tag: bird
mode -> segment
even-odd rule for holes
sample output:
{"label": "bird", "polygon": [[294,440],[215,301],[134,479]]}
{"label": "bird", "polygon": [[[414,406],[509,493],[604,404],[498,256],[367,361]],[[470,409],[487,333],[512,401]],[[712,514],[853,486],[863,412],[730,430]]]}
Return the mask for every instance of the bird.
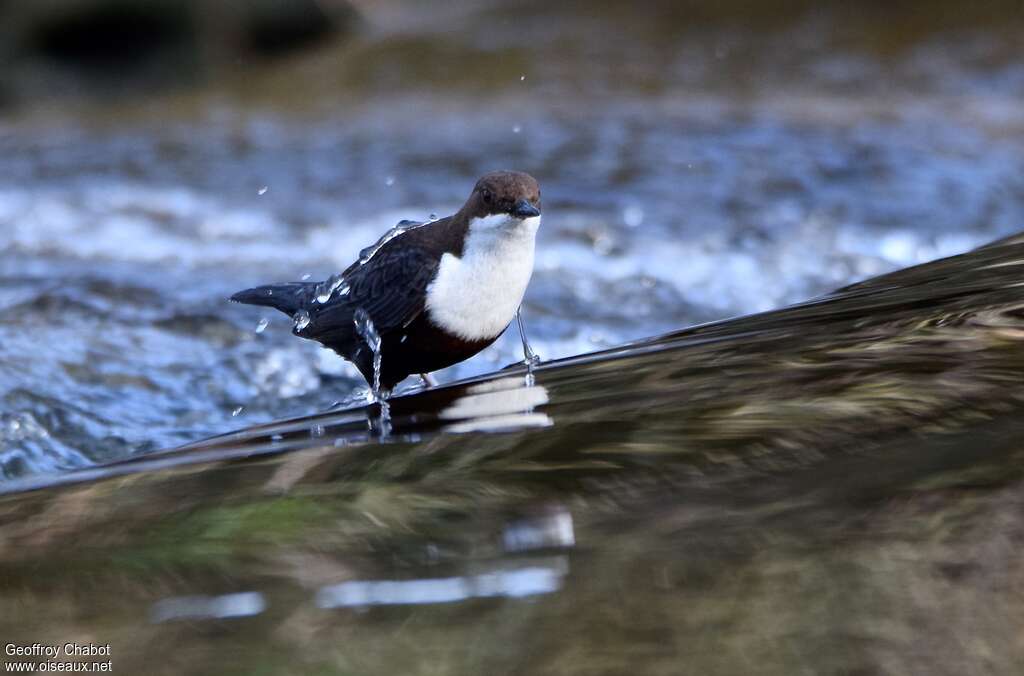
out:
{"label": "bird", "polygon": [[539,361],[529,345],[522,319],[521,303],[533,272],[536,236],[541,222],[541,197],[539,183],[529,174],[516,171],[493,171],[479,178],[464,205],[451,216],[423,221],[402,221],[360,254],[359,259],[342,272],[325,280],[263,285],[241,291],[230,297],[233,302],[274,308],[293,317],[293,335],[317,341],[356,366],[375,394],[387,398],[394,387],[410,375],[419,374],[428,386],[435,384],[429,374],[470,358],[492,344],[517,319],[526,363],[531,366]]}

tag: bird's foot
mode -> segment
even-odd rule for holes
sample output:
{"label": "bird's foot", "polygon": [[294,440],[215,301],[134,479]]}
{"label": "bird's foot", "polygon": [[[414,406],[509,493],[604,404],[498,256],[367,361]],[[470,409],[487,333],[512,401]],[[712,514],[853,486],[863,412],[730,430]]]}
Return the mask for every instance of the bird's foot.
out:
{"label": "bird's foot", "polygon": [[505,371],[523,368],[526,367],[528,373],[532,373],[535,367],[536,367],[542,363],[542,359],[537,355],[533,354],[528,357],[521,360],[510,363],[499,370]]}
{"label": "bird's foot", "polygon": [[526,334],[522,313],[521,305],[517,310],[516,317],[522,343],[524,358],[521,364],[527,367],[528,373],[532,374],[534,367],[538,365],[541,361],[540,357],[533,351]]}

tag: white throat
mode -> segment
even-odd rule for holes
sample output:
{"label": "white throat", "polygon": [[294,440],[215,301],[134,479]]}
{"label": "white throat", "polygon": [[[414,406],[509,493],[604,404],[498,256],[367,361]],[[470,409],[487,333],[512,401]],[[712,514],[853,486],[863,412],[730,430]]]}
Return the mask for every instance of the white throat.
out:
{"label": "white throat", "polygon": [[443,329],[466,340],[494,339],[509,325],[519,307],[533,271],[535,236],[540,224],[540,216],[522,219],[500,214],[471,220],[462,257],[446,254],[442,257],[437,276],[427,290],[426,305],[430,318]]}

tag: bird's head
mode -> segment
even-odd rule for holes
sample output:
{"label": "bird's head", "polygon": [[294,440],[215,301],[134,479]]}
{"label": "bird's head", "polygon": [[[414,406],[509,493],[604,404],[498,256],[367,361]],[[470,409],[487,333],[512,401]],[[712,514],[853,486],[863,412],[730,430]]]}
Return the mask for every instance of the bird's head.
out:
{"label": "bird's head", "polygon": [[513,171],[497,171],[486,174],[478,180],[462,211],[469,220],[471,230],[515,227],[524,225],[536,228],[540,224],[541,209],[540,190],[537,181],[529,174]]}

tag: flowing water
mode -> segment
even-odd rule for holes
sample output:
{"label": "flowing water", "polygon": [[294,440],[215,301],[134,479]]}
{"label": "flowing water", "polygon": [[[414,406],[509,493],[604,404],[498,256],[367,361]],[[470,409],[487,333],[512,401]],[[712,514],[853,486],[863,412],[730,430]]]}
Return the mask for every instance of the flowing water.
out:
{"label": "flowing water", "polygon": [[[399,3],[374,0],[358,35],[279,62],[241,63],[226,82],[139,99],[45,99],[2,111],[0,140],[0,636],[17,644],[110,643],[114,673],[567,674],[1004,674],[1024,672],[1020,594],[1022,528],[1022,243],[1009,242],[832,292],[857,280],[962,252],[1024,228],[1024,25],[1015,3],[649,3],[497,1]],[[491,349],[438,375],[455,386],[420,391],[411,380],[388,402],[370,402],[356,369],[290,331],[304,320],[226,301],[233,292],[266,282],[325,280],[322,294],[344,293],[336,275],[397,223],[452,213],[481,173],[500,167],[528,170],[541,181],[544,209],[535,274],[523,304],[531,342],[545,362],[530,370],[514,327]],[[785,309],[680,331],[683,326],[795,304]]]}
{"label": "flowing water", "polygon": [[[545,359],[584,353],[696,323],[794,303],[867,276],[969,249],[1024,224],[1024,70],[1012,22],[979,16],[961,24],[907,13],[903,43],[886,30],[884,15],[847,16],[841,9],[794,12],[762,26],[760,16],[682,15],[667,4],[649,15],[623,17],[615,4],[590,6],[586,15],[524,2],[505,9],[526,22],[529,46],[501,26],[491,5],[425,12],[380,2],[361,36],[278,65],[256,63],[224,86],[136,100],[42,103],[9,110],[0,123],[0,479],[86,467],[288,415],[312,413],[361,396],[362,381],[354,369],[331,353],[291,335],[289,319],[270,310],[228,304],[230,293],[259,283],[331,278],[401,219],[451,213],[465,199],[478,175],[500,166],[525,170],[540,178],[545,203],[535,273],[524,303],[536,351]],[[494,370],[520,358],[514,329],[492,349],[439,375],[443,381]]]}
{"label": "flowing water", "polygon": [[0,634],[17,645],[109,644],[114,673],[564,674],[1011,674],[1024,667],[1019,598],[1024,400],[1019,374],[1024,364],[1024,243],[1007,243],[903,271],[810,303],[681,332],[624,348],[513,371],[391,399],[391,434],[377,434],[378,403],[250,428],[173,451],[52,477],[28,477],[7,483],[17,493],[0,494]]}

